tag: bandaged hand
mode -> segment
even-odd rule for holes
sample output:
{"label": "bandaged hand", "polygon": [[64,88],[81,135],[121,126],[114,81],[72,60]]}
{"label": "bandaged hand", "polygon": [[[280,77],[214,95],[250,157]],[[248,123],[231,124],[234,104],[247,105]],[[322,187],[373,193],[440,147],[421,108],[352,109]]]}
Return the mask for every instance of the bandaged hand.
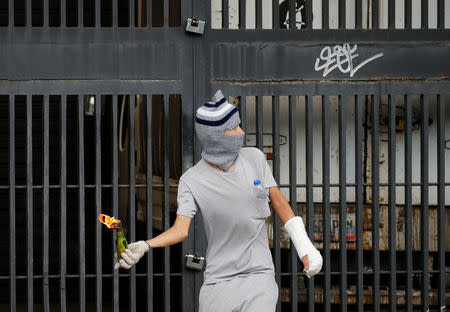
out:
{"label": "bandaged hand", "polygon": [[288,220],[284,225],[298,253],[300,260],[306,255],[308,256],[309,268],[305,270],[305,274],[310,278],[315,275],[320,271],[322,267],[323,259],[320,253],[314,246],[307,235],[303,221],[301,217],[297,216]]}
{"label": "bandaged hand", "polygon": [[129,244],[127,249],[123,252],[121,254],[121,258],[115,266],[115,270],[121,267],[127,269],[129,269],[138,262],[141,257],[150,249],[149,244],[142,240],[134,243]]}

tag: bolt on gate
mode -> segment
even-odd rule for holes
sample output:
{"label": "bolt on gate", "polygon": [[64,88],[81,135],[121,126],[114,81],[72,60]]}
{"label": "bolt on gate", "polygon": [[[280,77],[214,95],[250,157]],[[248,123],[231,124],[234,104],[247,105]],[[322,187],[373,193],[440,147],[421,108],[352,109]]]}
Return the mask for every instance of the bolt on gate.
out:
{"label": "bolt on gate", "polygon": [[[169,228],[175,218],[177,182],[182,173],[200,159],[200,148],[195,138],[193,123],[194,111],[219,88],[239,108],[247,146],[256,146],[265,153],[277,182],[296,213],[304,218],[310,236],[325,258],[322,272],[310,281],[304,277],[298,257],[276,215],[266,220],[280,294],[277,311],[322,310],[445,310],[449,303],[449,211],[447,151],[450,113],[449,52],[450,7],[444,0],[424,1],[365,0],[361,1],[292,0],[152,1],[11,0],[0,3],[0,36],[2,44],[0,95],[0,196],[4,201],[2,232],[5,259],[0,266],[0,288],[10,295],[2,297],[0,305],[13,311],[28,310],[132,310],[145,306],[148,311],[196,311],[203,274],[185,267],[185,255],[195,253],[205,256],[206,247],[200,215],[195,217],[188,240],[178,246],[152,251],[131,271],[113,270],[114,238],[96,220],[100,212],[121,218],[129,241],[151,237]],[[193,21],[194,32],[185,32],[185,20]],[[204,32],[195,30],[205,21]]]}

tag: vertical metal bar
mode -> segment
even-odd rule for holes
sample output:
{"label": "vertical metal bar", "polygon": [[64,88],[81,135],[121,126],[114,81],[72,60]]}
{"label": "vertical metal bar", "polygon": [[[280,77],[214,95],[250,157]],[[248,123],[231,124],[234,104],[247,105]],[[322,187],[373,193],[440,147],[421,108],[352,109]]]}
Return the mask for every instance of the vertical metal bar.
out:
{"label": "vertical metal bar", "polygon": [[86,311],[86,275],[85,252],[85,174],[84,170],[85,166],[84,155],[84,99],[83,95],[78,95],[78,166],[79,200],[79,276],[79,287],[80,307],[80,311]]}
{"label": "vertical metal bar", "polygon": [[[338,20],[339,24],[339,29],[345,29],[346,27],[346,0],[339,0],[339,10],[338,14],[339,14]],[[376,0],[372,0],[374,1]]]}
{"label": "vertical metal bar", "polygon": [[245,29],[246,27],[246,0],[239,0],[239,29]]}
{"label": "vertical metal bar", "polygon": [[[147,0],[147,27],[150,28],[152,27],[152,4],[151,0]],[[118,0],[113,0],[116,1]]]}
{"label": "vertical metal bar", "polygon": [[66,1],[68,0],[61,0],[61,13],[60,11],[61,17],[61,22],[60,26],[62,27],[66,27]]}
{"label": "vertical metal bar", "polygon": [[[129,137],[130,141],[129,158],[130,181],[129,192],[129,222],[128,226],[129,230],[129,237],[131,242],[136,242],[136,231],[135,227],[136,223],[135,196],[136,192],[135,181],[135,118],[136,98],[136,94],[130,94],[129,97]],[[130,312],[136,312],[136,266],[133,266],[130,270]]]}
{"label": "vertical metal bar", "polygon": [[168,5],[169,0],[163,0],[164,2],[164,27],[169,27],[169,3]]}
{"label": "vertical metal bar", "polygon": [[362,1],[355,1],[355,28],[357,29],[361,29],[363,28],[362,24],[363,25],[362,21],[363,19],[363,10]]}
{"label": "vertical metal bar", "polygon": [[355,177],[356,187],[355,191],[356,209],[356,237],[357,273],[357,310],[362,312],[364,307],[363,280],[363,271],[364,273],[363,264],[363,189],[362,184],[363,180],[362,147],[363,142],[362,129],[362,121],[363,103],[364,95],[357,95],[355,101]]}
{"label": "vertical metal bar", "polygon": [[10,230],[9,228],[10,236],[10,311],[12,312],[16,311],[16,202],[15,198],[16,196],[15,167],[15,97],[10,95],[9,100],[9,185],[10,189],[9,196],[9,201],[10,209],[9,213],[10,217]]}
{"label": "vertical metal bar", "polygon": [[33,311],[33,300],[34,302],[33,294],[34,290],[33,285],[34,285],[33,266],[33,165],[32,134],[32,95],[28,94],[26,100],[26,108],[27,116],[26,114],[27,130],[27,145],[26,149],[27,157],[26,161],[27,163],[27,297],[28,311]]}
{"label": "vertical metal bar", "polygon": [[421,28],[424,29],[428,29],[429,25],[428,18],[428,0],[421,0]]}
{"label": "vertical metal bar", "polygon": [[8,26],[10,27],[14,27],[14,0],[9,0],[8,9]]}
{"label": "vertical metal bar", "polygon": [[32,1],[30,0],[26,0],[25,15],[26,13],[26,21],[25,23],[26,27],[32,27]]}
{"label": "vertical metal bar", "polygon": [[229,27],[229,5],[228,0],[222,0],[222,29],[228,29]]}
{"label": "vertical metal bar", "polygon": [[[112,206],[113,216],[118,216],[118,202],[119,198],[118,191],[118,131],[118,95],[113,93],[112,98],[112,132],[113,138],[112,143],[113,153],[112,158],[113,162],[112,167],[112,201],[113,207]],[[119,297],[119,270],[113,268],[113,300],[114,312],[119,312]],[[112,248],[111,255],[114,259],[115,248]],[[112,241],[113,247],[115,244],[115,238],[112,234]],[[113,266],[115,265],[113,262]]]}
{"label": "vertical metal bar", "polygon": [[[97,217],[101,212],[102,204],[102,187],[101,172],[102,174],[101,166],[102,162],[101,155],[101,94],[95,94],[95,148],[96,152],[95,171],[95,193],[96,213]],[[97,312],[102,310],[102,248],[101,223],[96,222],[95,230],[96,246],[96,302]]]}
{"label": "vertical metal bar", "polygon": [[[151,94],[146,94],[147,103],[146,107],[147,119],[147,127],[146,131],[147,137],[147,149],[146,153],[147,157],[147,180],[146,184],[147,190],[147,237],[149,238],[153,237],[153,223],[152,186],[152,100],[151,102],[152,96]],[[153,250],[151,247],[148,252],[147,259],[147,312],[153,312]]]}
{"label": "vertical metal bar", "polygon": [[43,26],[44,28],[48,28],[49,26],[49,0],[43,0]]}
{"label": "vertical metal bar", "polygon": [[[135,0],[129,0],[129,26],[130,28],[134,28],[136,26],[135,17],[136,12],[135,7]],[[169,0],[164,0],[165,6],[168,1]],[[165,14],[166,14],[165,10],[164,13]],[[165,7],[164,9],[166,9]]]}
{"label": "vertical metal bar", "polygon": [[[296,137],[296,97],[291,95],[289,97],[289,183],[290,181],[289,189],[290,199],[289,199],[291,207],[295,216],[298,214],[297,207],[297,174]],[[290,243],[291,266],[292,273],[291,280],[291,312],[298,312],[298,255],[292,242]]]}
{"label": "vertical metal bar", "polygon": [[411,29],[412,27],[412,1],[410,0],[405,0],[404,7],[405,8],[404,11],[405,29]]}
{"label": "vertical metal bar", "polygon": [[439,267],[438,290],[438,301],[439,307],[444,307],[446,304],[446,273],[445,259],[446,255],[445,246],[445,242],[446,238],[445,233],[446,222],[445,192],[445,113],[445,95],[437,95],[437,158],[438,162],[437,166],[438,178],[438,242],[439,245],[438,250]]}
{"label": "vertical metal bar", "polygon": [[373,95],[372,108],[372,255],[373,277],[373,311],[380,311],[380,259],[379,248],[380,238],[379,229],[380,227],[379,222],[379,211],[380,213],[379,204],[379,101],[379,94]]}
{"label": "vertical metal bar", "polygon": [[[165,193],[164,202],[164,230],[167,230],[169,227],[169,164],[169,128],[170,124],[169,115],[169,95],[164,93],[164,195]],[[170,250],[167,246],[164,250],[164,301],[165,311],[170,311],[170,256]]]}
{"label": "vertical metal bar", "polygon": [[255,10],[256,14],[256,29],[262,29],[263,27],[263,16],[262,9],[263,3],[262,5],[262,0],[255,0],[255,4],[256,6]]}
{"label": "vertical metal bar", "polygon": [[330,167],[330,137],[329,114],[329,99],[322,95],[322,170],[323,190],[322,188],[323,198],[323,241],[324,269],[324,298],[323,303],[325,312],[331,312],[331,303],[330,299],[331,291],[331,265],[330,242]]}
{"label": "vertical metal bar", "polygon": [[43,110],[43,158],[43,196],[42,200],[43,210],[43,297],[44,311],[48,312],[50,310],[49,297],[49,95],[44,95]]}
{"label": "vertical metal bar", "polygon": [[340,245],[340,270],[341,274],[340,279],[340,311],[347,311],[347,256],[346,233],[346,120],[345,103],[343,100],[341,95],[338,96],[339,106],[339,178],[339,203],[340,209],[339,227]]}
{"label": "vertical metal bar", "polygon": [[263,151],[263,96],[256,96],[256,130],[257,128],[256,135],[256,142],[257,148]]}
{"label": "vertical metal bar", "polygon": [[444,29],[445,27],[445,13],[444,0],[436,0],[438,1],[437,16],[438,21],[437,24],[438,29]]}
{"label": "vertical metal bar", "polygon": [[279,7],[279,0],[272,0],[272,29],[277,30],[280,28],[280,24]]}
{"label": "vertical metal bar", "polygon": [[83,10],[84,4],[83,5],[84,1],[83,0],[79,0],[77,1],[78,15],[78,25],[76,25],[80,28],[84,27],[84,14]]}
{"label": "vertical metal bar", "polygon": [[[113,28],[117,28],[118,26],[118,0],[112,0],[112,24]],[[151,8],[151,5],[150,6]]]}
{"label": "vertical metal bar", "polygon": [[61,96],[60,123],[61,127],[60,138],[60,155],[61,159],[60,178],[60,310],[65,312],[66,308],[66,254],[67,238],[66,234],[67,214],[67,149],[66,145],[67,139],[67,96],[63,93]]}
{"label": "vertical metal bar", "polygon": [[428,203],[429,195],[429,161],[428,157],[429,147],[428,137],[429,133],[428,129],[429,115],[429,95],[421,95],[420,101],[421,103],[421,118],[422,116],[421,125],[421,180],[422,184],[421,189],[421,200],[422,204],[421,219],[421,247],[423,268],[422,281],[422,310],[426,312],[429,308],[429,263],[428,265],[429,257],[429,242],[428,238],[429,234],[429,223],[428,225],[429,209]]}
{"label": "vertical metal bar", "polygon": [[[272,122],[273,144],[273,175],[276,182],[279,186],[280,180],[280,122],[280,101],[278,96],[272,96]],[[281,250],[280,241],[280,220],[278,216],[274,213],[273,222],[273,246],[274,250]],[[280,289],[281,283],[281,274],[276,274],[276,280]],[[277,304],[281,309],[281,300],[278,300]]]}
{"label": "vertical metal bar", "polygon": [[[314,230],[313,217],[314,213],[313,196],[313,148],[314,144],[313,139],[313,97],[314,96],[310,95],[305,96],[306,114],[306,127],[305,131],[306,139],[305,137],[306,145],[306,196],[307,222],[307,229],[308,235],[311,241],[314,242],[314,236],[313,238]],[[308,311],[314,311],[314,278],[310,278],[308,281]]]}
{"label": "vertical metal bar", "polygon": [[291,30],[295,30],[296,28],[296,0],[286,0],[289,1],[289,29]]}
{"label": "vertical metal bar", "polygon": [[379,27],[379,0],[372,0],[372,29],[378,29]]}
{"label": "vertical metal bar", "polygon": [[313,29],[313,1],[309,1],[305,3],[305,7],[306,6],[304,9],[306,13],[305,16],[305,20],[304,22],[306,23],[305,28],[308,29]]}
{"label": "vertical metal bar", "polygon": [[388,28],[391,29],[395,29],[395,25],[396,7],[396,1],[394,0],[389,0],[388,5]]}
{"label": "vertical metal bar", "polygon": [[[329,0],[322,0],[322,29],[329,29]],[[359,1],[356,1],[358,7],[358,5]],[[358,16],[357,14],[356,16]]]}
{"label": "vertical metal bar", "polygon": [[240,102],[239,107],[240,113],[239,111],[241,122],[241,127],[243,130],[245,134],[246,130],[246,97],[245,95],[241,95],[240,98]]}
{"label": "vertical metal bar", "polygon": [[389,187],[388,191],[389,195],[388,203],[389,207],[389,263],[390,267],[389,290],[389,297],[390,311],[396,311],[396,240],[396,177],[395,172],[396,168],[395,164],[396,158],[396,114],[395,95],[389,95],[388,98],[389,105],[388,110],[388,165]]}
{"label": "vertical metal bar", "polygon": [[412,311],[413,306],[412,303],[412,272],[413,268],[412,255],[412,96],[407,94],[406,99],[405,122],[406,126],[405,139],[405,217],[406,221],[405,232],[406,258],[406,282],[407,286],[406,295],[406,307],[407,311]]}
{"label": "vertical metal bar", "polygon": [[[100,0],[95,0],[95,25],[97,28],[101,27],[101,7]],[[131,2],[133,2],[132,0]]]}

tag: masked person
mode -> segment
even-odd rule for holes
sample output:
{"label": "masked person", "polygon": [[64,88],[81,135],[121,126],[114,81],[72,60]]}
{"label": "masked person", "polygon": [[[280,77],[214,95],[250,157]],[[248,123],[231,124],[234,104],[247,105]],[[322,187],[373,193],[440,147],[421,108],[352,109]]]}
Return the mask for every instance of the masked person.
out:
{"label": "masked person", "polygon": [[122,255],[117,267],[130,268],[151,248],[164,247],[183,241],[187,237],[191,221],[197,211],[201,210],[208,244],[206,255],[206,268],[204,274],[204,282],[201,288],[199,300],[199,312],[217,312],[246,311],[271,312],[275,311],[279,290],[274,277],[274,268],[269,247],[265,220],[270,214],[268,202],[269,196],[274,208],[288,232],[305,267],[304,272],[309,278],[320,272],[322,265],[322,257],[308,237],[301,217],[295,216],[287,201],[278,188],[264,155],[259,149],[248,147],[243,149],[244,133],[240,127],[240,120],[237,107],[230,105],[219,90],[215,95],[215,102],[208,102],[197,110],[195,124],[196,132],[202,147],[202,159],[182,175],[179,182],[177,199],[178,205],[177,216],[173,226],[155,238],[130,244],[128,248]]}

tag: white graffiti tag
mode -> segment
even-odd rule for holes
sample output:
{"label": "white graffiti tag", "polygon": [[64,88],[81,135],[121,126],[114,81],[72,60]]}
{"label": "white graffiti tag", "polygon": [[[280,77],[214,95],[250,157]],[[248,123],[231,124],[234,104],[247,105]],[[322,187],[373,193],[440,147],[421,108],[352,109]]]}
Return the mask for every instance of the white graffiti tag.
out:
{"label": "white graffiti tag", "polygon": [[329,46],[324,47],[320,53],[320,57],[316,58],[315,66],[315,70],[318,71],[323,70],[323,77],[327,76],[331,72],[337,68],[338,68],[341,73],[349,73],[351,78],[361,68],[368,63],[374,60],[383,56],[382,52],[375,55],[365,60],[356,66],[353,61],[360,55],[355,53],[357,49],[357,45],[355,43],[352,48],[348,42],[343,45],[335,45],[332,50]]}

